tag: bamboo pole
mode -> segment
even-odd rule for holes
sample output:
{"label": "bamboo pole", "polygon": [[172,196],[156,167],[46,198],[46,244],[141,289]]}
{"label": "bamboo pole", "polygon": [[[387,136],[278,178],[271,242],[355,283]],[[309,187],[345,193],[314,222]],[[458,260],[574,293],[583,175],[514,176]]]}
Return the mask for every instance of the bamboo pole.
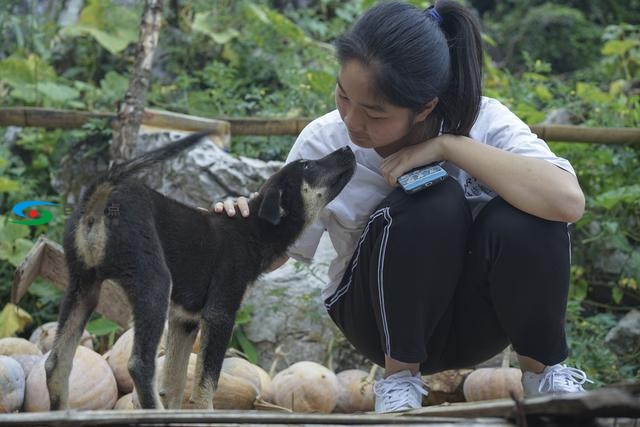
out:
{"label": "bamboo pole", "polygon": [[[284,135],[296,136],[313,119],[305,118],[279,119],[265,118],[229,118],[211,119],[146,108],[143,119],[143,124],[158,127],[193,131],[208,130],[226,133],[230,130],[232,135],[252,135],[261,136]],[[115,115],[102,112],[89,112],[40,108],[18,107],[20,108],[0,108],[0,126],[44,127],[53,128],[79,128],[91,118],[114,119]],[[560,125],[531,125],[532,131],[545,141],[555,141],[585,143],[640,145],[640,128],[592,128],[580,126]]]}

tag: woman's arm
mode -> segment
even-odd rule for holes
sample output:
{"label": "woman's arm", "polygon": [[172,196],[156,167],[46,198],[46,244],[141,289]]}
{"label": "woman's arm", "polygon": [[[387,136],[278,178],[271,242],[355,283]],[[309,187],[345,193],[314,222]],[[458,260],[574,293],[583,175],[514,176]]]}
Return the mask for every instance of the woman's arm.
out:
{"label": "woman's arm", "polygon": [[575,222],[582,216],[585,203],[584,196],[576,178],[570,173],[545,160],[513,153],[480,143],[468,137],[445,134],[423,143],[407,147],[388,157],[383,161],[382,170],[391,185],[396,185],[397,177],[414,168],[426,164],[443,160],[453,163],[488,186],[509,203],[518,208],[533,215],[550,220],[568,222]]}

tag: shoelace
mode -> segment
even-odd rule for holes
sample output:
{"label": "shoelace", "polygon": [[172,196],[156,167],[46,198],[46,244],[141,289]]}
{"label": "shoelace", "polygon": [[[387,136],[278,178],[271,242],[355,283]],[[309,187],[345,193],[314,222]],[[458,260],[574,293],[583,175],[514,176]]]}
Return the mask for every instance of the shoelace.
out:
{"label": "shoelace", "polygon": [[558,365],[545,374],[538,387],[539,392],[553,392],[560,391],[575,392],[584,391],[582,385],[586,382],[592,383],[594,382],[588,379],[585,372],[576,368],[567,367],[566,365]]}
{"label": "shoelace", "polygon": [[384,380],[376,382],[374,386],[374,393],[379,397],[383,398],[386,409],[390,411],[406,408],[408,407],[413,408],[421,406],[420,395],[428,395],[424,382],[419,377],[408,377],[408,378]]}

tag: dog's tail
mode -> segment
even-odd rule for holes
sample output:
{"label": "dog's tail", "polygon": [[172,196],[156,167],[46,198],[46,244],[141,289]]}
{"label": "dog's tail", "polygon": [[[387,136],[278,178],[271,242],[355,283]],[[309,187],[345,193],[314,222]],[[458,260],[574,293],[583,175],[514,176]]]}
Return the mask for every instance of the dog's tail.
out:
{"label": "dog's tail", "polygon": [[151,166],[156,163],[169,159],[197,144],[205,137],[213,132],[206,131],[192,134],[178,140],[169,143],[164,146],[122,163],[112,166],[106,173],[101,181],[108,181],[113,183],[117,183],[129,177],[143,169]]}

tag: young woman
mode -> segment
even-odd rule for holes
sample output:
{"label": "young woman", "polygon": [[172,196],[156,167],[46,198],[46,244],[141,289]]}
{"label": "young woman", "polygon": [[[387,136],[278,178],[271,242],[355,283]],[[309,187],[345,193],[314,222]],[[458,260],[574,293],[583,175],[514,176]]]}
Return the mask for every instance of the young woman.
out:
{"label": "young woman", "polygon": [[[375,385],[377,411],[393,411],[418,407],[425,393],[419,375],[474,365],[491,357],[511,343],[518,354],[526,395],[583,391],[584,372],[559,364],[568,356],[564,325],[569,280],[570,246],[567,224],[581,218],[585,199],[569,162],[554,155],[546,144],[499,101],[481,96],[482,50],[479,26],[471,12],[455,2],[441,0],[425,11],[401,2],[382,3],[370,9],[335,43],[340,66],[335,93],[337,109],[313,121],[300,134],[287,159],[318,158],[346,144],[354,150],[358,165],[354,178],[290,250],[288,255],[304,262],[312,259],[323,231],[327,231],[338,254],[329,269],[330,283],[322,296],[329,314],[352,344],[369,359],[385,367],[385,378]],[[397,186],[397,178],[411,169],[440,161],[451,178],[418,193],[407,194]],[[248,216],[247,199],[215,204],[214,211],[234,215],[237,207]]]}

